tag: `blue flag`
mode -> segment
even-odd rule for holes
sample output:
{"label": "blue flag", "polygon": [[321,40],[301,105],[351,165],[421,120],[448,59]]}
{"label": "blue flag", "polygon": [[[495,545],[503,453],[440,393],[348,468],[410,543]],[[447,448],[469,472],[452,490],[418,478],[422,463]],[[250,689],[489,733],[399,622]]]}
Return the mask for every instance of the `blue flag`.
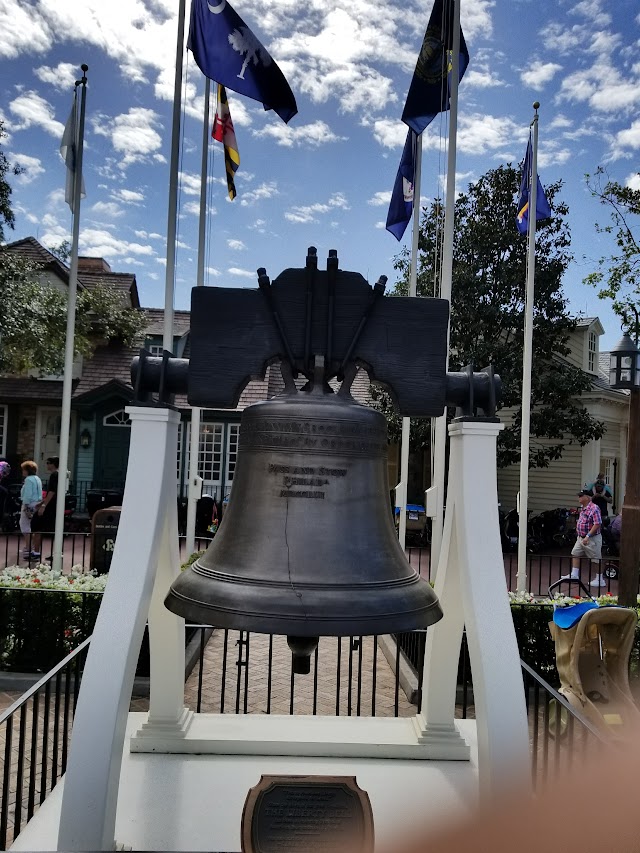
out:
{"label": "blue flag", "polygon": [[[518,230],[522,235],[528,232],[529,213],[529,200],[531,183],[532,147],[531,135],[530,133],[527,149],[523,166],[523,170],[517,209],[516,223]],[[543,189],[539,176],[536,176],[537,180],[536,209],[536,222],[540,220],[550,218],[552,214],[550,206]]]}
{"label": "blue flag", "polygon": [[207,77],[231,90],[263,103],[265,109],[273,109],[286,123],[298,112],[295,98],[281,70],[260,42],[226,0],[221,0],[217,4],[206,0],[193,0],[187,46],[192,51],[196,64]]}
{"label": "blue flag", "polygon": [[414,200],[415,147],[417,140],[415,133],[409,129],[393,189],[385,228],[400,241],[412,216]]}
{"label": "blue flag", "polygon": [[[450,90],[451,55],[453,42],[453,0],[435,0],[403,111],[402,120],[417,134],[421,134],[438,113],[449,110]],[[461,28],[460,35],[459,78],[461,81],[469,62],[469,54]]]}

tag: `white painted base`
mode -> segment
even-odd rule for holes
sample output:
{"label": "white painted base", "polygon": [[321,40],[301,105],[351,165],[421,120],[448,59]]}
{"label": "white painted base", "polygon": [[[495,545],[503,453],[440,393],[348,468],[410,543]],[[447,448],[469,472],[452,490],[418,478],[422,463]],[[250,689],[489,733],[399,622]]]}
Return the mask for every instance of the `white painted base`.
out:
{"label": "white painted base", "polygon": [[[154,744],[159,739],[165,739],[169,742],[173,742],[177,739],[184,738],[189,730],[192,721],[194,717],[194,712],[184,707],[181,713],[177,719],[169,718],[160,718],[156,716],[150,720],[148,713],[146,721],[141,726],[132,739],[142,743],[146,741]],[[154,749],[140,749],[134,751],[147,752],[157,751]]]}
{"label": "white painted base", "polygon": [[187,729],[183,731],[170,727],[163,728],[146,723],[130,740],[131,752],[146,752],[182,754],[243,755],[407,759],[470,760],[469,748],[454,722],[437,732],[433,726],[426,735],[414,718],[317,717],[309,716],[267,715],[198,714],[193,716]]}
{"label": "white painted base", "polygon": [[[119,844],[134,850],[174,851],[240,851],[240,827],[242,810],[248,790],[258,782],[262,774],[330,774],[356,776],[359,785],[369,794],[373,810],[377,850],[396,843],[405,831],[421,827],[425,839],[444,825],[467,815],[477,802],[478,788],[474,721],[456,721],[456,726],[471,746],[471,760],[467,762],[396,760],[349,758],[314,758],[244,755],[179,755],[133,754],[129,752],[128,739],[146,720],[145,714],[130,714],[121,771],[116,818],[116,837]],[[64,780],[62,780],[15,842],[11,850],[48,851],[55,850]]]}
{"label": "white painted base", "polygon": [[418,743],[429,750],[431,758],[436,759],[469,761],[471,756],[469,746],[464,738],[459,726],[453,721],[448,724],[427,723],[421,714],[412,719]]}

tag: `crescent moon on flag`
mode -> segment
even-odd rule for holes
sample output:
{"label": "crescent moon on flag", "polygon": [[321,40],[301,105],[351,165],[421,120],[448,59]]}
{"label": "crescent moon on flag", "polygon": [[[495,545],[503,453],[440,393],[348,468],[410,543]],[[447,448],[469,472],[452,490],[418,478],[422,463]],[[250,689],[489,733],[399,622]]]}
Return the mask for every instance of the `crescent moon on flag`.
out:
{"label": "crescent moon on flag", "polygon": [[206,3],[210,11],[214,14],[220,14],[224,9],[226,5],[226,0],[222,0],[219,4],[213,5],[209,2]]}

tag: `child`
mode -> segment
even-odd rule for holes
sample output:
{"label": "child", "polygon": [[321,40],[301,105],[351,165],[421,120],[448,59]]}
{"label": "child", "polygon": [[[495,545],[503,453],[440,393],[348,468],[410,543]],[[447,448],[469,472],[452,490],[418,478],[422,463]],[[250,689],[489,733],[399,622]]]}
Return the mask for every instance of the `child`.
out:
{"label": "child", "polygon": [[42,483],[37,474],[38,467],[34,461],[29,460],[21,463],[21,470],[24,480],[21,492],[20,530],[27,540],[27,546],[23,552],[23,557],[28,560],[40,558],[40,553],[31,550],[31,521],[39,505],[42,501]]}

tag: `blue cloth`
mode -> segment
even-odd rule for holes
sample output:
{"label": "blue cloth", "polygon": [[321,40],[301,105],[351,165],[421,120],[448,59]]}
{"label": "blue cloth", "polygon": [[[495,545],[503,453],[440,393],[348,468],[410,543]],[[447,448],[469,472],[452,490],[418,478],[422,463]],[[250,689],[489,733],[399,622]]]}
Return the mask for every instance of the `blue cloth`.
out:
{"label": "blue cloth", "polygon": [[21,500],[23,504],[32,505],[38,503],[42,500],[42,484],[40,478],[36,475],[29,475],[24,480],[21,491]]}
{"label": "blue cloth", "polygon": [[281,70],[257,38],[226,0],[215,3],[204,0],[192,0],[190,26],[187,46],[192,51],[196,64],[207,77],[231,90],[263,103],[265,109],[273,109],[286,123],[298,112],[295,98]]}
{"label": "blue cloth", "polygon": [[[417,134],[421,134],[438,113],[448,110],[450,99],[450,84],[451,54],[453,42],[453,2],[449,0],[435,0],[403,111],[402,120]],[[463,34],[460,28],[459,81],[463,77],[469,62],[469,54]]]}
{"label": "blue cloth", "polygon": [[386,225],[386,229],[395,236],[397,240],[401,240],[412,215],[414,199],[415,148],[417,141],[416,133],[409,129],[395,181],[389,208]]}
{"label": "blue cloth", "polygon": [[[529,214],[529,199],[531,183],[532,142],[530,133],[527,149],[523,166],[523,171],[518,202],[518,210],[516,221],[518,231],[522,234],[526,234],[528,230]],[[542,219],[546,219],[551,217],[551,209],[543,189],[539,176],[537,174],[536,217],[536,222]]]}
{"label": "blue cloth", "polygon": [[[407,504],[406,508],[407,512],[412,512],[425,513],[425,507],[421,505]],[[400,512],[400,508],[395,506],[395,513],[397,516]]]}
{"label": "blue cloth", "polygon": [[574,627],[584,614],[590,610],[598,608],[598,602],[585,600],[574,605],[570,605],[565,607],[558,607],[554,609],[553,620],[556,625],[563,629],[568,629]]}

